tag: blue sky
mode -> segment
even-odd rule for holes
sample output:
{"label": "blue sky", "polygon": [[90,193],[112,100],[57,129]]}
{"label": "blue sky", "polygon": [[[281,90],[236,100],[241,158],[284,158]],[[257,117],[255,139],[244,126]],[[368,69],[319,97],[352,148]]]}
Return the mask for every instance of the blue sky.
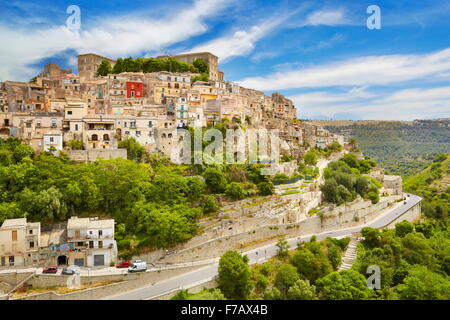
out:
{"label": "blue sky", "polygon": [[[76,54],[92,52],[115,58],[129,56],[153,56],[164,53],[173,54],[192,51],[210,51],[220,57],[220,67],[225,73],[226,80],[237,81],[245,86],[261,90],[267,93],[280,92],[293,99],[299,111],[298,116],[304,119],[355,119],[409,120],[450,117],[450,0],[333,1],[199,0],[69,1],[23,1],[1,0],[0,5],[0,80],[27,80],[37,74],[45,63],[51,61],[76,70]],[[77,31],[69,30],[66,25],[68,5],[78,5],[81,10],[81,29]],[[381,10],[381,30],[369,30],[365,24],[370,15],[366,11],[370,5],[377,5]]]}

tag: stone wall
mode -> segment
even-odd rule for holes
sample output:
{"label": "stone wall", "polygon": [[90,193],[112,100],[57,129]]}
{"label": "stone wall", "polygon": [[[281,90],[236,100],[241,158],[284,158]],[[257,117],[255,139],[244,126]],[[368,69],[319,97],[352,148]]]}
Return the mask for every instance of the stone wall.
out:
{"label": "stone wall", "polygon": [[[130,281],[137,280],[142,283],[150,283],[164,280],[171,277],[197,269],[199,266],[192,266],[175,269],[168,269],[164,270],[139,273],[131,273],[125,272],[122,274],[115,274],[92,276],[87,277],[83,276],[79,277],[82,285],[88,285],[113,281]],[[38,274],[25,283],[34,287],[66,286],[67,279],[71,276]]]}
{"label": "stone wall", "polygon": [[228,250],[235,249],[239,251],[247,251],[267,243],[275,242],[277,238],[285,237],[287,238],[318,233],[365,224],[373,220],[389,206],[389,203],[395,203],[398,197],[383,197],[379,204],[373,205],[365,201],[358,201],[352,204],[333,208],[327,211],[322,217],[315,215],[296,223],[267,225],[245,232],[233,235],[210,240],[204,243],[186,249],[180,250],[167,257],[163,260],[168,263],[177,263],[206,260],[219,257]]}
{"label": "stone wall", "polygon": [[[155,271],[153,272],[113,275],[81,277],[81,284],[83,285],[116,281],[120,282],[104,286],[77,291],[66,294],[59,294],[52,292],[47,292],[16,299],[19,300],[94,300],[139,288],[147,285],[165,280],[197,269],[204,266],[192,266],[180,268],[163,270],[159,272]],[[66,286],[66,281],[69,276],[49,275],[37,275],[26,283],[36,288],[37,287]]]}
{"label": "stone wall", "polygon": [[71,160],[79,162],[95,162],[98,158],[109,159],[122,158],[127,159],[127,149],[96,149],[94,150],[70,150],[66,152],[68,152],[68,156]]}
{"label": "stone wall", "polygon": [[31,275],[33,272],[11,272],[7,273],[0,273],[0,283],[5,283],[13,287],[17,285]]}

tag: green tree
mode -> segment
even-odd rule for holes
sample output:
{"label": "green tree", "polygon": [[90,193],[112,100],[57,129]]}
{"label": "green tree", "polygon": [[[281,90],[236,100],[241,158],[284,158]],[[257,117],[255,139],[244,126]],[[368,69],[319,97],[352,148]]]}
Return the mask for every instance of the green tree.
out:
{"label": "green tree", "polygon": [[374,192],[372,191],[368,193],[368,198],[371,200],[372,204],[375,204],[379,202],[380,198],[378,192]]}
{"label": "green tree", "polygon": [[450,282],[449,278],[430,271],[425,266],[415,266],[409,271],[408,276],[404,279],[403,284],[398,285],[396,289],[401,299],[412,300],[450,300]]}
{"label": "green tree", "polygon": [[395,232],[396,236],[403,238],[405,236],[410,233],[414,231],[414,225],[408,221],[405,220],[405,221],[400,222],[395,225]]}
{"label": "green tree", "polygon": [[264,300],[283,300],[283,296],[279,289],[275,287],[267,289],[266,290],[264,293]]}
{"label": "green tree", "polygon": [[288,300],[316,300],[318,299],[315,286],[310,284],[309,280],[305,280],[299,279],[289,288],[287,295]]}
{"label": "green tree", "polygon": [[379,230],[369,227],[365,227],[361,229],[361,233],[364,238],[363,244],[369,248],[379,247],[380,243],[380,234]]}
{"label": "green tree", "polygon": [[314,166],[317,164],[318,157],[317,153],[313,151],[308,151],[303,157],[304,160],[306,164]]}
{"label": "green tree", "polygon": [[337,269],[341,263],[342,257],[341,252],[339,248],[335,246],[331,246],[328,250],[327,256],[334,270],[338,270]]}
{"label": "green tree", "polygon": [[242,188],[241,184],[240,184],[236,182],[231,182],[226,188],[225,193],[226,195],[234,200],[239,200],[243,199],[247,196],[247,192]]}
{"label": "green tree", "polygon": [[70,140],[67,144],[68,147],[73,150],[82,150],[84,146],[83,142],[79,140]]}
{"label": "green tree", "polygon": [[207,214],[210,213],[217,212],[219,208],[220,208],[216,198],[214,195],[204,195],[202,201],[201,205],[202,207],[203,213]]}
{"label": "green tree", "polygon": [[145,155],[145,148],[138,143],[134,137],[130,137],[128,138],[123,140],[119,142],[118,147],[123,149],[127,149],[127,155],[128,159],[138,162],[143,162]]}
{"label": "green tree", "polygon": [[122,58],[118,58],[113,68],[112,73],[114,74],[118,74],[124,72],[125,72],[123,60]]}
{"label": "green tree", "polygon": [[306,248],[301,248],[296,252],[292,258],[292,262],[297,269],[298,273],[306,278],[312,282],[314,282],[318,279],[324,276],[333,271],[332,267],[326,256],[321,252],[315,254]]}
{"label": "green tree", "polygon": [[320,190],[322,191],[324,198],[326,202],[334,203],[338,203],[341,201],[339,196],[338,193],[338,185],[335,179],[331,178],[332,179],[327,179],[324,184],[320,186]]}
{"label": "green tree", "polygon": [[199,58],[199,59],[194,60],[193,65],[195,67],[198,69],[199,73],[203,74],[204,73],[208,74],[209,72],[209,67],[208,63],[203,60],[204,59]]}
{"label": "green tree", "polygon": [[333,272],[316,281],[316,286],[318,287],[321,299],[332,300],[367,300],[373,297],[373,291],[367,287],[366,280],[363,275],[351,269],[349,270],[345,270],[338,272]]}
{"label": "green tree", "polygon": [[287,241],[288,240],[282,239],[281,239],[277,242],[276,247],[277,245],[277,256],[281,258],[286,258],[289,254],[289,250],[290,246]]}
{"label": "green tree", "polygon": [[224,172],[216,168],[212,167],[211,167],[209,168],[208,168],[204,171],[203,176],[207,185],[213,193],[223,193],[225,190],[227,186],[227,182]]}
{"label": "green tree", "polygon": [[97,77],[100,76],[106,76],[109,74],[113,73],[113,70],[109,61],[107,60],[102,60],[102,61],[97,70],[97,74],[96,72]]}
{"label": "green tree", "polygon": [[275,280],[275,285],[283,294],[287,294],[288,289],[298,280],[299,280],[299,275],[296,269],[293,265],[289,264],[283,264],[283,265],[279,267]]}
{"label": "green tree", "polygon": [[218,284],[220,289],[226,298],[231,299],[237,299],[239,300],[246,299],[252,290],[251,273],[248,263],[248,258],[239,254],[237,251],[228,251],[220,258],[218,272]]}
{"label": "green tree", "polygon": [[274,186],[272,182],[262,182],[257,185],[258,186],[259,194],[263,196],[273,195],[271,194],[273,194],[275,190]]}

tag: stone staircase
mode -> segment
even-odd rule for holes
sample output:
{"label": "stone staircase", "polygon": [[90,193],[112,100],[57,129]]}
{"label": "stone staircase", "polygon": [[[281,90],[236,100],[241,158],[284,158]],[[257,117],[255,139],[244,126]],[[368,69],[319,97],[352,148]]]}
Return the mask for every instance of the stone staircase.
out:
{"label": "stone staircase", "polygon": [[357,245],[363,238],[360,233],[353,233],[352,236],[345,253],[343,257],[342,256],[342,261],[338,271],[350,269],[352,266],[353,262],[356,258],[357,254]]}

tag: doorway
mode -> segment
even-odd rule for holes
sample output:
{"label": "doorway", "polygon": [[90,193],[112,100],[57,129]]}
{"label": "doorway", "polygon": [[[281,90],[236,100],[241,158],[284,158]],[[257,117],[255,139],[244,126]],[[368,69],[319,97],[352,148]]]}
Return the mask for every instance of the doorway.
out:
{"label": "doorway", "polygon": [[65,265],[67,265],[67,257],[65,256],[58,256],[57,261],[58,266]]}

